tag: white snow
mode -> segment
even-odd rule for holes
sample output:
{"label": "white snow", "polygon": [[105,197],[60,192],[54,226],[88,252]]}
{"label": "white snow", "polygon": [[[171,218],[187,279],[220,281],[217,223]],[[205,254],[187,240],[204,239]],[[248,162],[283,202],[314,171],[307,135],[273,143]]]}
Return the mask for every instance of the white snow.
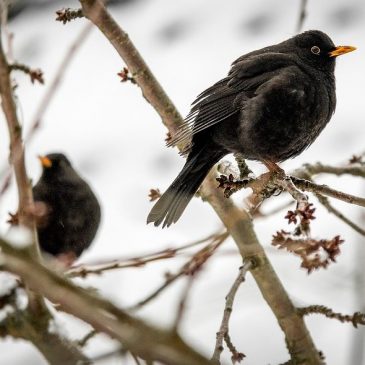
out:
{"label": "white snow", "polygon": [[4,237],[5,239],[9,244],[15,248],[22,249],[26,248],[32,244],[32,235],[31,231],[27,228],[22,226],[12,226],[9,230]]}
{"label": "white snow", "polygon": [[0,310],[0,322],[7,318],[7,316],[15,312],[15,311],[14,307],[8,304],[7,304],[2,308]]}
{"label": "white snow", "polygon": [[50,320],[48,324],[48,333],[53,334],[58,334],[63,337],[67,337],[68,336],[68,332],[63,324],[58,319],[54,318]]}
{"label": "white snow", "polygon": [[13,289],[17,286],[16,277],[13,275],[9,273],[5,272],[0,272],[0,297],[5,296],[10,294]]}

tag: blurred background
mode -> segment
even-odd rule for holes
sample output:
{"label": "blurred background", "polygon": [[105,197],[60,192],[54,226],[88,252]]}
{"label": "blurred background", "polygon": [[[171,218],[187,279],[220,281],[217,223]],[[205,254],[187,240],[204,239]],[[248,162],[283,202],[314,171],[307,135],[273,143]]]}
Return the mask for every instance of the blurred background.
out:
{"label": "blurred background", "polygon": [[[35,156],[51,152],[64,152],[96,192],[102,205],[103,219],[98,235],[91,248],[79,259],[80,264],[142,254],[188,243],[206,236],[220,229],[221,224],[210,206],[197,198],[191,202],[178,224],[163,230],[144,223],[153,203],[149,203],[148,194],[151,188],[166,189],[185,163],[175,149],[166,149],[164,139],[167,132],[158,115],[142,96],[139,88],[131,83],[121,83],[117,74],[125,65],[98,29],[92,29],[64,74],[59,88],[26,152],[28,172],[35,182],[39,177],[41,168]],[[295,34],[300,11],[300,1],[288,0],[199,0],[172,1],[168,0],[117,0],[110,2],[110,12],[127,32],[154,73],[182,114],[186,115],[196,95],[226,74],[232,62],[242,54],[283,40]],[[358,47],[357,51],[338,59],[336,72],[338,105],[336,113],[328,126],[314,144],[299,157],[282,165],[288,171],[305,163],[321,162],[333,164],[347,161],[351,156],[364,150],[365,113],[362,107],[364,95],[365,4],[364,0],[309,0],[303,30],[319,29],[329,34],[337,45],[352,45]],[[324,304],[341,313],[365,311],[364,263],[365,255],[365,239],[324,210],[312,195],[311,199],[317,209],[312,227],[314,235],[319,238],[331,238],[338,234],[345,239],[338,261],[327,268],[308,275],[300,266],[300,259],[270,247],[271,237],[277,230],[286,229],[285,210],[269,218],[255,221],[259,240],[265,247],[280,278],[296,305]],[[67,50],[88,22],[83,18],[64,25],[55,21],[55,11],[64,7],[79,8],[78,1],[18,0],[10,12],[9,31],[14,34],[12,45],[14,60],[44,71],[45,85],[32,85],[26,75],[13,73],[18,86],[16,90],[18,112],[26,134],[43,97]],[[211,356],[224,308],[224,298],[236,276],[241,261],[234,244],[229,239],[196,277],[182,324],[182,335],[193,345],[207,356]],[[288,360],[284,335],[249,274],[236,298],[231,324],[231,337],[237,348],[247,356],[243,362],[248,365],[279,364]],[[81,285],[96,288],[100,293],[122,307],[134,304],[163,282],[165,272],[175,273],[187,259],[180,257],[137,268],[118,270],[76,281]],[[331,365],[364,364],[364,329],[314,315],[305,319],[316,344]],[[173,320],[184,285],[182,279],[137,313],[143,317],[160,326],[169,326]],[[29,343],[9,339],[0,342],[1,364],[45,364],[41,356]],[[349,193],[365,195],[364,181],[358,178],[327,176],[317,180]],[[88,326],[70,316],[59,313],[59,325],[70,338],[79,339],[89,330]],[[7,213],[16,210],[16,190],[13,184],[0,201],[0,220],[1,234],[7,231]],[[105,336],[99,335],[90,341],[86,349],[87,355],[96,356],[112,350],[117,346]],[[8,153],[8,138],[5,122],[1,114],[0,129],[0,183],[4,179]],[[348,217],[364,226],[364,211],[334,200],[334,205]],[[101,364],[134,364],[133,360],[110,357]],[[280,196],[267,203],[268,211],[288,200],[286,196]],[[257,175],[265,169],[260,164],[248,162]],[[239,203],[248,192],[241,192],[233,198]],[[222,358],[229,362],[230,354],[224,351]]]}

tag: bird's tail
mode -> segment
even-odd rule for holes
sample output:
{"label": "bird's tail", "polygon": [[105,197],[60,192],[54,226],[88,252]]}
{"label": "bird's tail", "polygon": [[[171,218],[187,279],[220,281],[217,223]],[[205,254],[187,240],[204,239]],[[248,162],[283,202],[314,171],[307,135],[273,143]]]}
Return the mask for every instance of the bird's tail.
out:
{"label": "bird's tail", "polygon": [[190,154],[182,170],[170,186],[159,199],[152,209],[147,218],[147,223],[154,222],[154,226],[159,226],[163,221],[163,227],[169,227],[172,223],[176,223],[182,214],[188,204],[213,165],[220,160],[223,156],[222,152],[218,151],[214,151],[204,148],[195,154],[191,153]]}

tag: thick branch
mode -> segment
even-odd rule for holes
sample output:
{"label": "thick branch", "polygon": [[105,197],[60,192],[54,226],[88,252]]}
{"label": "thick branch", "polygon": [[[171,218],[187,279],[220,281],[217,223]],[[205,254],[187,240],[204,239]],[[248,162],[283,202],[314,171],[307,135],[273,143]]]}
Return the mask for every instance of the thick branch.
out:
{"label": "thick branch", "polygon": [[[18,206],[19,222],[23,225],[28,226],[35,231],[35,226],[34,222],[26,212],[29,207],[33,204],[31,185],[26,173],[24,155],[24,148],[22,138],[22,128],[18,120],[16,112],[16,106],[13,97],[13,93],[10,78],[8,65],[0,41],[0,87],[2,108],[5,115],[8,127],[10,143],[10,160],[13,166],[17,183],[19,199],[19,208]],[[39,250],[34,246],[34,254],[39,257]]]}
{"label": "thick branch", "polygon": [[123,30],[119,26],[106,10],[104,4],[98,0],[80,0],[83,12],[86,17],[96,25],[111,43],[126,64],[133,77],[142,90],[142,92],[147,101],[156,109],[161,117],[163,122],[173,136],[176,132],[178,127],[182,125],[182,120],[181,116],[157,80],[154,76],[134,45],[129,38],[128,34]]}
{"label": "thick branch", "polygon": [[7,317],[5,321],[0,324],[0,335],[6,336],[10,335],[14,338],[19,338],[32,342],[47,360],[50,364],[55,365],[75,364],[79,363],[85,365],[91,363],[88,358],[81,353],[74,343],[62,337],[57,333],[51,333],[49,329],[49,322],[51,319],[49,313],[45,312],[42,316],[36,316],[31,312],[27,310],[23,311],[18,311]]}
{"label": "thick branch", "polygon": [[103,332],[120,341],[124,347],[140,357],[172,365],[207,365],[211,363],[192,349],[175,333],[161,330],[148,325],[124,312],[111,303],[102,299],[62,278],[55,273],[35,261],[24,253],[13,248],[4,241],[0,239],[0,246],[3,251],[5,268],[19,276],[34,290],[43,295],[52,302],[58,304],[62,310],[78,317],[88,323],[96,329]]}

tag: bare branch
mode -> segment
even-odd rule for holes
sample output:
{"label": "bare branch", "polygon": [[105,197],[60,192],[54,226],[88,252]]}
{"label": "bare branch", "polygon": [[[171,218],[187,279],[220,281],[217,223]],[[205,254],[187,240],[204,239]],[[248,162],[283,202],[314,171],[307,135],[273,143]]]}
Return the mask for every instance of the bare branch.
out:
{"label": "bare branch", "polygon": [[365,236],[365,229],[362,228],[355,223],[353,222],[343,214],[330,203],[329,199],[319,194],[315,194],[320,203],[331,213],[333,214],[356,231],[357,232],[362,235]]}
{"label": "bare branch", "polygon": [[25,139],[28,144],[35,132],[39,128],[41,124],[42,119],[55,95],[67,70],[78,51],[89,35],[93,29],[92,25],[88,23],[82,29],[75,39],[68,48],[65,53],[58,67],[56,72],[47,89],[30,123],[30,128],[25,138]]}
{"label": "bare branch", "polygon": [[[239,287],[245,279],[248,270],[252,267],[252,263],[249,261],[243,263],[243,266],[239,268],[239,273],[226,297],[226,300],[224,312],[220,328],[216,335],[217,335],[215,347],[212,359],[215,363],[220,364],[220,356],[223,350],[223,341],[229,333],[229,322],[233,309],[233,305],[235,297]],[[230,342],[229,336],[227,341]]]}
{"label": "bare branch", "polygon": [[28,66],[23,64],[15,63],[8,66],[10,71],[18,70],[16,71],[21,71],[28,75],[29,75],[32,85],[36,81],[40,83],[40,84],[44,84],[43,72],[39,69],[32,69]]}
{"label": "bare branch", "polygon": [[144,255],[128,257],[117,260],[96,263],[82,264],[73,267],[66,272],[66,275],[71,278],[74,277],[85,277],[90,274],[100,274],[105,271],[134,267],[139,267],[151,262],[175,257],[177,253],[204,243],[213,241],[220,238],[221,236],[226,237],[228,236],[227,232],[219,231],[201,239],[188,243],[179,247],[169,248],[155,252],[144,254]]}
{"label": "bare branch", "polygon": [[327,317],[327,318],[336,319],[343,323],[346,322],[352,323],[352,324],[356,329],[358,325],[365,325],[365,313],[356,312],[352,315],[346,315],[339,313],[333,312],[333,310],[325,306],[321,305],[310,305],[310,306],[299,308],[297,309],[299,314],[302,316],[313,314],[321,314]]}
{"label": "bare branch", "polygon": [[188,275],[184,290],[179,301],[176,316],[173,326],[173,331],[178,332],[180,324],[181,324],[185,310],[186,310],[186,304],[188,300],[189,294],[191,290],[194,280],[196,277],[194,274],[189,276]]}
{"label": "bare branch", "polygon": [[168,287],[179,278],[185,275],[191,275],[201,268],[204,263],[214,254],[217,249],[226,239],[229,235],[228,232],[223,232],[222,234],[212,238],[211,242],[200,250],[187,262],[182,266],[178,272],[174,274],[170,274],[166,275],[166,279],[164,283],[160,286],[144,299],[140,301],[136,304],[130,307],[131,310],[136,310],[140,308],[148,303],[155,298]]}
{"label": "bare branch", "polygon": [[326,185],[322,185],[316,184],[307,180],[301,179],[291,176],[291,179],[295,185],[295,186],[304,191],[306,191],[320,194],[335,198],[342,201],[352,204],[360,206],[365,207],[365,198],[359,197],[339,191],[331,188]]}

